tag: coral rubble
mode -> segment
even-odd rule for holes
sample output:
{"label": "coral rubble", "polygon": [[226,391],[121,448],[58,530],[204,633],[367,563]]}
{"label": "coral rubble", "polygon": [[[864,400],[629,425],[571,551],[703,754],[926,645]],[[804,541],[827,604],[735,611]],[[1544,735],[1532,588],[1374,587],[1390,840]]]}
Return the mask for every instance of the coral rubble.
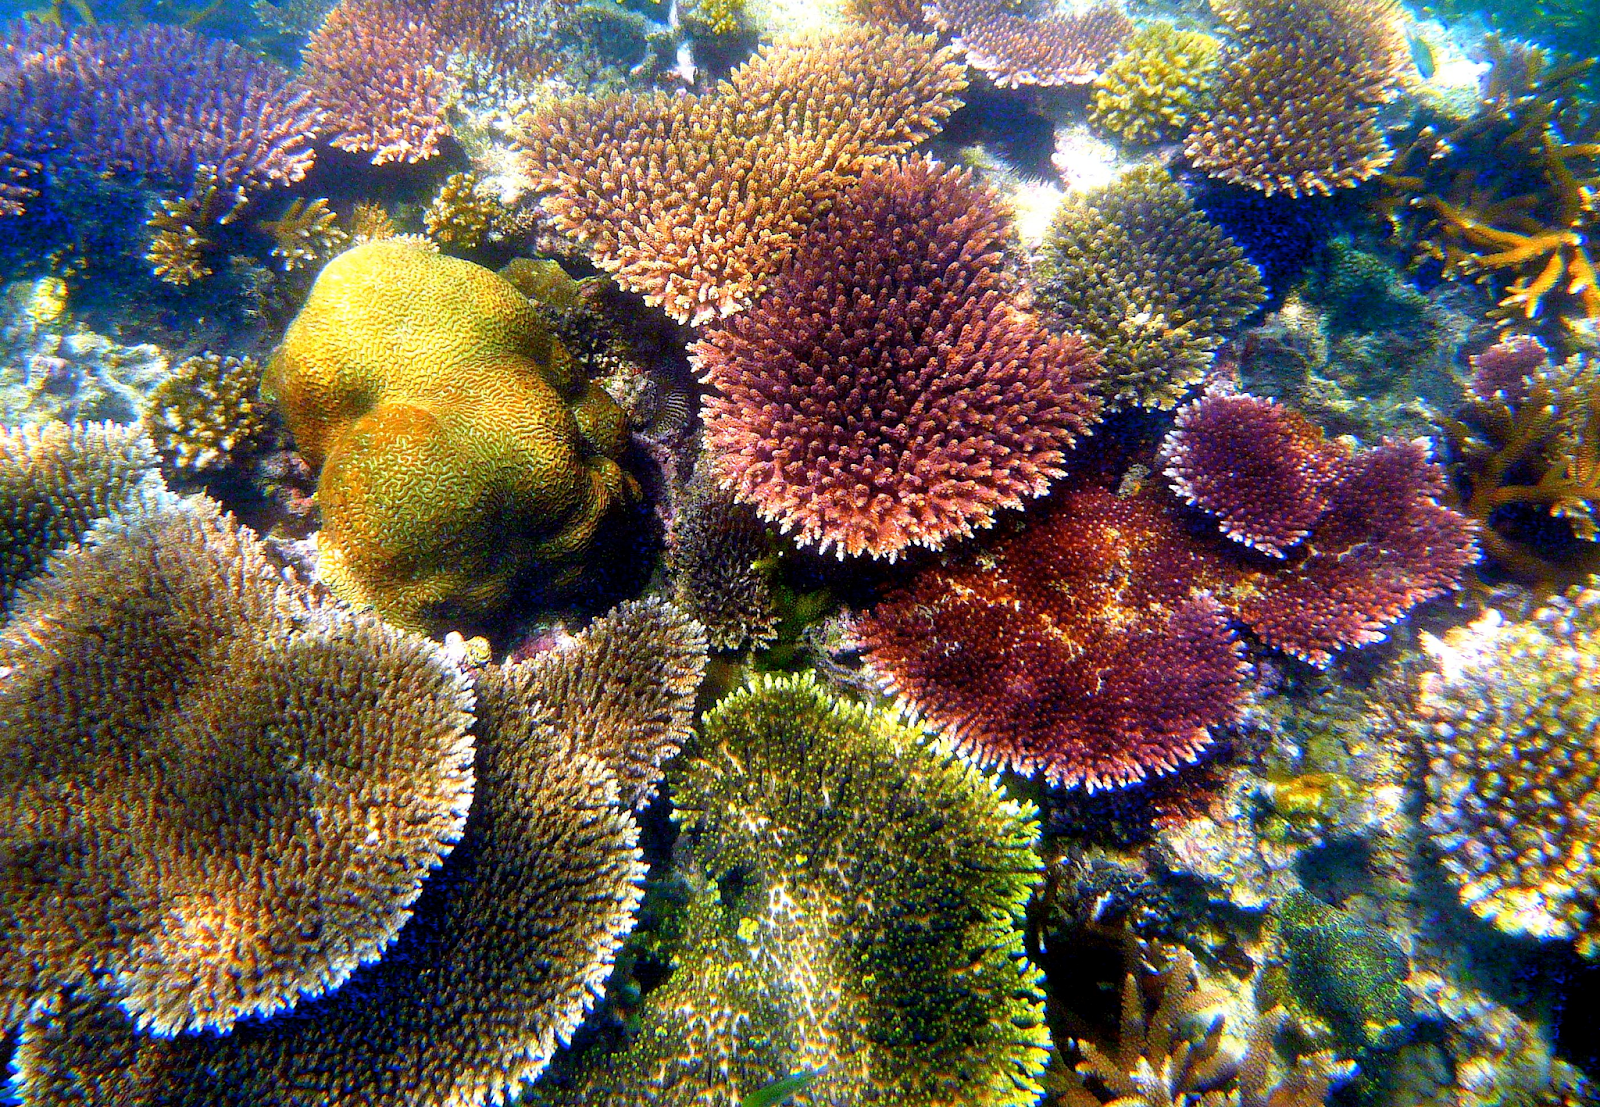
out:
{"label": "coral rubble", "polygon": [[1110,64],[1095,83],[1089,117],[1096,127],[1131,144],[1178,140],[1187,132],[1191,118],[1206,103],[1219,59],[1220,43],[1210,36],[1198,31],[1179,30],[1169,22],[1154,22],[1143,27],[1127,41],[1126,52]]}
{"label": "coral rubble", "polygon": [[1094,81],[1120,51],[1134,30],[1133,23],[1113,0],[1103,0],[1083,10],[1067,14],[1048,12],[1037,15],[1020,14],[1003,0],[933,0],[924,6],[928,16],[940,30],[955,34],[955,43],[964,53],[968,64],[985,73],[998,87],[1011,88],[1027,85],[1050,86],[1084,84]]}

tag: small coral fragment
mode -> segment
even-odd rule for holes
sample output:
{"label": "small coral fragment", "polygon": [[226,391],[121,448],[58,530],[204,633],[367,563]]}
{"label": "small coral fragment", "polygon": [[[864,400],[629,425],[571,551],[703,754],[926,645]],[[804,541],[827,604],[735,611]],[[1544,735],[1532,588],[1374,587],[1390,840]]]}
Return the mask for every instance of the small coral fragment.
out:
{"label": "small coral fragment", "polygon": [[1086,84],[1096,79],[1134,31],[1133,23],[1116,3],[1104,0],[1084,10],[1068,14],[1021,15],[1004,0],[933,0],[924,7],[930,19],[942,31],[953,33],[969,64],[984,73],[999,87],[1012,88],[1026,85],[1051,86]]}
{"label": "small coral fragment", "polygon": [[205,261],[214,246],[205,235],[212,225],[229,221],[238,208],[227,210],[216,177],[202,172],[197,178],[194,190],[186,196],[158,201],[158,210],[145,222],[152,236],[145,257],[151,263],[153,275],[167,284],[184,287],[211,275],[213,271]]}
{"label": "small coral fragment", "polygon": [[263,368],[253,359],[206,353],[185,359],[173,368],[171,375],[149,395],[142,424],[163,461],[176,472],[192,476],[221,469],[247,457],[264,445],[271,431],[271,406],[258,396]]}
{"label": "small coral fragment", "polygon": [[267,1015],[340,985],[360,964],[374,959],[410,916],[424,878],[460,836],[473,785],[469,686],[435,645],[306,596],[285,580],[254,539],[206,500],[159,507],[107,523],[23,588],[0,646],[0,822],[9,829],[0,885],[0,1021],[12,1026],[28,1004],[72,983],[104,985],[140,1026],[158,1034],[231,1026],[244,1015]]}
{"label": "small coral fragment", "polygon": [[1219,59],[1220,43],[1209,35],[1194,31],[1181,31],[1169,22],[1154,22],[1142,28],[1128,40],[1126,52],[1110,64],[1095,83],[1089,117],[1096,127],[1129,143],[1153,143],[1178,139],[1186,133],[1191,116],[1206,102]]}
{"label": "small coral fragment", "polygon": [[283,270],[289,272],[325,261],[349,243],[350,235],[337,225],[337,214],[330,209],[325,198],[316,198],[308,203],[302,198],[296,198],[276,220],[262,221],[259,228],[273,238],[272,257],[278,260]]}

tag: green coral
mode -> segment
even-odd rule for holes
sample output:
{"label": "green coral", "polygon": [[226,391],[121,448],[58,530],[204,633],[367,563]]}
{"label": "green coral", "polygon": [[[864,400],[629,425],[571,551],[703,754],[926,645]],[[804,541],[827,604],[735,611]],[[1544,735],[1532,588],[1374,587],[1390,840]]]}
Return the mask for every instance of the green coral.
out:
{"label": "green coral", "polygon": [[1219,60],[1219,41],[1201,32],[1181,31],[1168,21],[1148,24],[1128,40],[1125,53],[1115,60],[1095,83],[1089,118],[1098,128],[1131,143],[1153,143],[1181,138],[1187,129],[1191,115],[1203,105]]}
{"label": "green coral", "polygon": [[691,0],[685,6],[683,17],[686,25],[693,33],[712,37],[733,35],[744,29],[748,23],[745,0]]}
{"label": "green coral", "polygon": [[795,1097],[795,1104],[1033,1105],[1047,1045],[1039,976],[1023,956],[1019,915],[1039,875],[1031,812],[1002,796],[995,783],[893,713],[838,700],[808,675],[757,677],[706,716],[702,743],[673,780],[679,818],[695,842],[693,862],[708,880],[692,899],[675,971],[666,983],[645,998],[629,1048],[600,1062],[572,1102],[601,1105],[733,1103],[790,1072],[826,1068],[821,1078]]}
{"label": "green coral", "polygon": [[1405,955],[1391,939],[1366,925],[1351,914],[1328,905],[1301,891],[1287,893],[1280,902],[1279,924],[1286,955],[1288,984],[1296,1001],[1328,1021],[1346,1049],[1388,1048],[1400,1043],[1413,1021],[1412,1006],[1403,983],[1410,969]]}
{"label": "green coral", "polygon": [[1103,390],[1111,404],[1165,409],[1174,407],[1190,387],[1202,378],[1225,334],[1251,314],[1265,298],[1259,272],[1233,240],[1195,208],[1182,187],[1161,169],[1139,168],[1104,188],[1067,196],[1053,222],[1037,263],[1038,299],[1068,329],[1081,333],[1102,352]]}

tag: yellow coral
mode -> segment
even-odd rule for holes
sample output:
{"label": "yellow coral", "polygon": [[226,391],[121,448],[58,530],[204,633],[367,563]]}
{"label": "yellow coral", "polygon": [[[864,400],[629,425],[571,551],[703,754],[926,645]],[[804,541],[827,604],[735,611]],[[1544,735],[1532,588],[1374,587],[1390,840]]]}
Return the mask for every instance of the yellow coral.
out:
{"label": "yellow coral", "polygon": [[280,261],[282,268],[287,272],[325,260],[348,243],[350,235],[337,225],[337,215],[329,207],[325,198],[315,198],[308,204],[303,198],[296,198],[278,219],[258,223],[259,228],[275,240],[270,254]]}
{"label": "yellow coral", "polygon": [[452,173],[444,182],[423,217],[429,237],[440,245],[469,250],[477,249],[506,218],[506,207],[473,173]]}
{"label": "yellow coral", "polygon": [[1128,41],[1127,52],[1111,64],[1095,85],[1089,118],[1099,128],[1131,143],[1152,143],[1176,139],[1186,131],[1190,116],[1205,98],[1218,61],[1219,43],[1211,36],[1198,32],[1177,30],[1171,23],[1159,22],[1144,27]]}
{"label": "yellow coral", "polygon": [[736,34],[746,25],[745,5],[744,0],[695,0],[687,6],[685,18],[690,27],[697,33],[712,36],[724,36]]}
{"label": "yellow coral", "polygon": [[160,201],[158,209],[145,223],[152,235],[145,257],[151,263],[153,275],[167,283],[183,287],[209,276],[214,272],[206,263],[205,256],[214,246],[201,229],[211,224],[229,222],[238,209],[224,210],[216,177],[212,174],[198,175],[193,191],[185,197]]}
{"label": "yellow coral", "polygon": [[261,368],[254,358],[223,357],[209,351],[182,361],[152,393],[141,421],[163,459],[173,470],[190,476],[224,468],[261,448],[270,431],[270,408],[258,398]]}
{"label": "yellow coral", "polygon": [[354,247],[325,266],[269,369],[264,387],[276,398],[307,462],[321,468],[318,497],[323,516],[319,569],[332,588],[352,601],[371,605],[397,625],[435,629],[447,621],[490,617],[503,608],[520,583],[556,590],[575,579],[603,516],[633,485],[615,462],[624,438],[621,411],[598,387],[579,379],[566,352],[515,288],[487,269],[407,243],[388,239]]}

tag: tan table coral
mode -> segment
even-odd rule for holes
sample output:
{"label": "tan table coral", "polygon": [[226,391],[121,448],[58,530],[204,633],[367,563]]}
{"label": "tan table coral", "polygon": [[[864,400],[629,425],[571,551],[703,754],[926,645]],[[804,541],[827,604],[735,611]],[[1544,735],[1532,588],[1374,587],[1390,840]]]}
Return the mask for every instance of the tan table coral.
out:
{"label": "tan table coral", "polygon": [[450,621],[491,617],[503,608],[520,585],[559,590],[578,576],[599,524],[617,499],[634,494],[634,483],[616,464],[625,430],[622,412],[597,386],[579,379],[566,352],[517,289],[487,269],[406,242],[376,241],[353,248],[326,265],[267,372],[264,387],[275,397],[306,461],[321,469],[317,494],[323,516],[319,571],[336,592],[407,628],[436,629]]}

